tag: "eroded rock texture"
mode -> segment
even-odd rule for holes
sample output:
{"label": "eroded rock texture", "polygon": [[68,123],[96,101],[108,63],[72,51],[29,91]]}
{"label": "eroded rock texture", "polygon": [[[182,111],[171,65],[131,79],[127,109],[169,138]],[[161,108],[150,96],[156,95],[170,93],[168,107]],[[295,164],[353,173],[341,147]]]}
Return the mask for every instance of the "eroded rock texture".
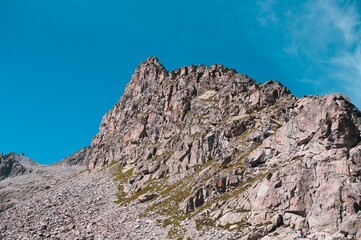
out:
{"label": "eroded rock texture", "polygon": [[[360,226],[360,156],[358,144],[360,140],[360,112],[343,96],[335,94],[322,97],[306,97],[298,99],[279,83],[274,81],[258,84],[252,79],[220,65],[207,66],[189,66],[169,72],[154,58],[149,58],[138,67],[119,102],[104,116],[99,133],[93,138],[89,169],[98,168],[114,160],[120,162],[124,168],[134,168],[131,181],[125,184],[127,194],[135,193],[157,179],[164,179],[168,185],[192,178],[188,184],[189,194],[179,205],[185,213],[192,212],[225,194],[229,197],[220,209],[211,210],[203,218],[210,218],[217,225],[226,226],[238,224],[237,227],[244,229],[244,235],[252,231],[253,226],[258,226],[260,237],[274,231],[280,224],[306,229],[311,232],[342,233],[360,237],[356,226]],[[196,169],[204,167],[207,171],[198,173]]]}
{"label": "eroded rock texture", "polygon": [[[361,239],[361,149],[360,145],[361,113],[345,96],[334,94],[325,96],[297,98],[278,82],[274,81],[258,84],[251,78],[221,65],[184,67],[171,72],[167,71],[156,58],[152,57],[143,62],[135,71],[120,100],[103,118],[99,133],[94,137],[91,147],[83,149],[54,167],[68,167],[86,164],[89,171],[71,177],[71,190],[78,179],[80,184],[87,182],[86,188],[94,188],[98,196],[109,197],[112,188],[117,196],[116,202],[125,214],[133,211],[141,217],[147,217],[166,229],[167,235],[156,227],[148,227],[146,231],[156,231],[155,238],[225,239],[229,238],[248,239],[284,239],[297,237],[301,228],[310,239]],[[72,220],[80,218],[83,225],[56,235],[69,237],[90,234],[97,239],[105,239],[110,236],[121,236],[114,224],[119,222],[116,214],[105,215],[107,204],[102,201],[100,209],[95,203],[89,208],[98,213],[99,221],[104,221],[103,228],[95,224],[84,230],[84,218],[94,213],[73,211],[84,217],[73,216]],[[110,172],[117,187],[99,190],[97,184],[91,185],[89,180]],[[140,235],[126,235],[125,239],[144,239],[139,228]],[[118,223],[128,229],[134,219]],[[97,203],[92,194],[86,190],[88,200]],[[73,194],[82,192],[73,190],[68,193],[70,199]],[[110,227],[112,235],[107,235],[107,223]],[[61,189],[68,186],[65,182]]]}

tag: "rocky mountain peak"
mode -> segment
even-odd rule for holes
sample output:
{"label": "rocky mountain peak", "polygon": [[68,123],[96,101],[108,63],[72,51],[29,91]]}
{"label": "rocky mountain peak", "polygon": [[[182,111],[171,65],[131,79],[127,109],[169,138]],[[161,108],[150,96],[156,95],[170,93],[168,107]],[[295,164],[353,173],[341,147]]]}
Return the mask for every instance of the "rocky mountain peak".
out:
{"label": "rocky mountain peak", "polygon": [[[132,169],[128,181],[122,184],[121,196],[129,196],[118,201],[124,203],[141,192],[155,196],[161,201],[169,197],[161,191],[175,184],[180,192],[175,191],[174,195],[182,195],[182,190],[189,189],[186,195],[173,203],[181,210],[178,215],[197,214],[207,202],[219,202],[223,195],[227,196],[221,210],[211,209],[205,218],[220,226],[240,227],[240,221],[253,225],[264,224],[278,218],[284,224],[293,224],[318,232],[326,228],[336,232],[351,224],[359,224],[361,219],[355,220],[353,204],[359,205],[361,191],[358,159],[358,151],[360,139],[360,112],[343,95],[333,94],[322,97],[305,97],[297,100],[281,83],[274,81],[258,84],[246,75],[220,65],[204,66],[188,66],[169,72],[154,58],[150,58],[138,68],[120,101],[105,115],[98,135],[94,138],[90,156],[89,169],[97,168],[115,160],[125,169]],[[257,234],[264,235],[277,228],[278,224],[263,227]],[[359,196],[352,201],[348,200],[348,194]],[[253,231],[242,225],[245,232]],[[326,215],[330,221],[322,222]],[[151,184],[155,190],[149,190]]]}
{"label": "rocky mountain peak", "polygon": [[147,66],[153,66],[163,68],[165,67],[162,65],[157,57],[156,57],[153,56],[148,58],[144,61],[143,61],[137,69],[139,69],[143,68]]}
{"label": "rocky mountain peak", "polygon": [[[298,98],[280,83],[273,80],[260,84],[246,75],[220,65],[192,65],[169,71],[155,58],[151,57],[139,65],[120,99],[103,117],[98,134],[93,138],[91,147],[83,149],[54,166],[50,172],[60,172],[58,180],[48,188],[56,194],[48,194],[51,204],[62,202],[62,196],[66,195],[72,209],[70,221],[81,225],[77,229],[72,222],[70,227],[57,235],[66,238],[73,237],[79,231],[87,237],[109,238],[144,239],[143,228],[156,239],[164,239],[167,233],[168,238],[218,239],[273,240],[299,237],[298,231],[303,230],[310,239],[361,239],[361,113],[347,98],[339,94]],[[24,215],[17,208],[8,210],[11,214],[0,215],[14,229],[11,219]],[[90,204],[85,213],[76,208],[75,202],[81,203],[82,193]],[[78,169],[87,164],[87,171],[82,171],[73,176],[63,169]],[[90,219],[87,214],[97,217],[95,222],[84,225],[84,219]],[[37,198],[28,204],[42,209]],[[164,230],[150,224],[155,220]],[[104,202],[116,196],[117,207],[112,201]],[[44,177],[48,182],[48,171],[44,171]],[[137,218],[148,218],[146,224]],[[10,231],[0,229],[7,237]],[[40,225],[41,235],[46,230]],[[52,231],[59,228],[51,225]]]}
{"label": "rocky mountain peak", "polygon": [[[168,125],[180,127],[179,129],[185,130],[189,127],[187,121],[194,121],[196,125],[205,121],[220,122],[222,118],[245,114],[247,115],[256,109],[272,105],[282,98],[290,98],[295,99],[286,88],[279,83],[272,81],[259,85],[245,74],[239,74],[234,70],[226,68],[221,65],[214,65],[207,67],[203,65],[183,67],[169,73],[156,58],[149,58],[137,68],[121,99],[104,117],[100,129],[100,133],[94,137],[92,145],[95,153],[90,161],[90,168],[96,165],[101,166],[110,161],[124,156],[121,149],[127,144],[131,150],[135,145],[130,143],[145,138],[159,141],[163,130],[167,132]],[[98,149],[97,145],[105,146],[109,144],[113,150],[103,152],[104,148]],[[152,130],[147,134],[147,128],[150,130],[154,123],[160,126]],[[125,136],[122,143],[119,142],[121,135]],[[213,129],[215,125],[208,123]],[[200,116],[209,115],[205,118]],[[113,140],[118,142],[114,145]]]}
{"label": "rocky mountain peak", "polygon": [[158,77],[158,76],[167,75],[168,72],[165,68],[159,61],[156,57],[149,57],[149,58],[142,62],[136,69],[133,75],[129,84],[129,86],[133,85],[134,84],[144,84],[147,82],[157,81],[162,80],[162,77]]}

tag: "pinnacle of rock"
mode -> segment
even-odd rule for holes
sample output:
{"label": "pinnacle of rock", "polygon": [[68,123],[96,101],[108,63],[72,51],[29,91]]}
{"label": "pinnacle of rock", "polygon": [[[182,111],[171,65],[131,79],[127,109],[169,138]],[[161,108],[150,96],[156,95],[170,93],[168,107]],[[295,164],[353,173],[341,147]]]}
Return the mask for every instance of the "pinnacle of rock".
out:
{"label": "pinnacle of rock", "polygon": [[299,237],[301,228],[309,239],[361,239],[361,113],[347,98],[339,94],[297,98],[279,82],[271,80],[261,85],[246,75],[220,65],[204,66],[187,66],[168,72],[156,57],[151,57],[139,65],[126,88],[122,97],[103,117],[98,134],[93,139],[90,147],[82,149],[58,164],[46,167],[39,166],[36,172],[25,172],[21,175],[14,174],[0,182],[0,220],[4,225],[0,226],[0,238],[9,239],[22,238],[39,238],[140,239],[188,238],[197,239],[256,239],[273,240]]}

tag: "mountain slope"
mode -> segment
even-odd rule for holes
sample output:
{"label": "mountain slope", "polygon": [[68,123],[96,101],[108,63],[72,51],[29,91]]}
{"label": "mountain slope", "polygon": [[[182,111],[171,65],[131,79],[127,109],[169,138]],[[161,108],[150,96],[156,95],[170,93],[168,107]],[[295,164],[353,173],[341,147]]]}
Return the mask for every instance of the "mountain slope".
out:
{"label": "mountain slope", "polygon": [[[0,214],[0,220],[7,226],[0,228],[0,238],[13,239],[16,234],[15,218],[20,223],[21,237],[40,238],[45,236],[57,238],[143,239],[148,236],[154,239],[174,238],[213,239],[284,239],[296,237],[298,229],[303,229],[311,239],[361,239],[361,144],[361,113],[345,96],[334,94],[324,96],[297,98],[278,82],[274,81],[258,84],[251,78],[221,65],[203,66],[189,66],[168,72],[156,58],[152,57],[145,61],[137,68],[118,103],[103,118],[99,132],[93,139],[91,147],[83,149],[56,165],[45,167],[44,174],[35,175],[17,186],[24,195],[10,194],[13,204]],[[3,202],[8,201],[12,178],[0,183],[0,197],[5,195]],[[33,228],[31,232],[25,231],[34,222],[45,222]],[[23,190],[29,187],[40,190],[35,193]],[[46,183],[47,189],[38,187]],[[87,172],[81,164],[87,164]],[[30,214],[34,210],[40,214]]]}

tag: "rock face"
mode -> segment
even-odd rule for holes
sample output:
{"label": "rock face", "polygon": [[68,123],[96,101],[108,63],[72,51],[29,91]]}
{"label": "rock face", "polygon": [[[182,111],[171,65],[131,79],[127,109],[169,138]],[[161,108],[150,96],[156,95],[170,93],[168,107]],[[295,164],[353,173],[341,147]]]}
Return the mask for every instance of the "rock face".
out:
{"label": "rock face", "polygon": [[[225,68],[221,65],[205,66],[190,66],[169,72],[162,66],[156,58],[149,58],[138,67],[119,102],[105,115],[102,121],[99,134],[94,137],[92,144],[93,149],[89,168],[100,167],[113,160],[121,161],[123,165],[130,164],[140,165],[147,162],[156,156],[167,155],[161,161],[166,162],[166,171],[173,173],[185,171],[187,167],[205,163],[210,159],[222,161],[226,159],[232,160],[232,155],[239,151],[232,140],[241,135],[246,131],[253,128],[262,127],[267,128],[266,134],[279,127],[290,117],[287,113],[297,101],[280,83],[271,81],[263,85],[257,85],[254,80],[245,75],[237,74],[234,70]],[[164,169],[153,169],[159,175]],[[266,136],[260,135],[258,141],[262,140]],[[264,123],[267,118],[272,118],[273,122],[268,120]],[[283,106],[277,109],[276,104]],[[257,117],[258,113],[265,113]]]}
{"label": "rock face", "polygon": [[[264,230],[257,235],[267,235],[278,227],[280,220],[271,226],[272,218],[282,219],[283,224],[308,230],[312,232],[326,232],[330,234],[341,232],[361,237],[357,230],[352,230],[361,223],[359,211],[361,198],[360,173],[360,113],[345,97],[335,94],[322,97],[307,97],[298,99],[279,83],[274,81],[258,84],[252,79],[220,65],[207,66],[188,66],[169,72],[154,58],[149,58],[137,68],[121,99],[103,118],[99,133],[93,138],[89,169],[96,169],[114,160],[120,162],[122,166],[134,168],[131,183],[126,183],[126,192],[131,195],[144,188],[158,179],[165,179],[168,186],[192,178],[186,186],[191,190],[178,205],[184,208],[184,213],[194,212],[205,204],[227,196],[227,200],[221,208],[221,214],[215,214],[221,220],[211,219],[217,225],[238,224],[245,235],[252,231],[252,226],[264,225]],[[214,216],[212,211],[203,218]],[[198,173],[198,168],[207,169]]]}
{"label": "rock face", "polygon": [[39,165],[23,155],[19,155],[15,153],[10,153],[6,155],[0,155],[0,181],[4,179],[9,177],[13,177],[24,174],[30,172],[31,172]]}
{"label": "rock face", "polygon": [[[53,196],[61,196],[57,189],[62,189],[74,206],[73,198],[81,196],[81,189],[93,188],[91,191],[84,190],[89,201],[89,211],[78,211],[76,207],[68,213],[75,228],[51,236],[67,238],[76,236],[103,239],[122,236],[126,239],[144,239],[142,219],[134,220],[134,213],[158,223],[165,229],[149,224],[146,230],[155,233],[154,238],[165,238],[224,239],[285,239],[298,237],[301,228],[310,239],[361,239],[361,134],[361,113],[346,97],[336,94],[319,97],[297,98],[278,82],[274,81],[258,84],[251,78],[221,65],[184,67],[171,72],[167,71],[157,59],[153,57],[141,63],[133,75],[120,100],[103,118],[99,133],[93,138],[91,147],[83,149],[51,168],[72,181],[50,186],[47,190],[54,189],[51,196],[44,194],[54,201]],[[22,212],[9,207],[0,217],[12,229],[11,219],[15,218]],[[70,176],[58,169],[82,168],[83,164],[87,165],[88,171]],[[14,203],[17,209],[23,209],[33,205],[38,208],[39,198],[32,198],[22,205]],[[101,207],[97,205],[97,197],[108,199],[116,193],[116,202],[121,210],[117,211],[114,204],[98,200]],[[84,228],[85,219],[93,219],[95,213],[102,225],[94,224]],[[131,214],[130,218],[118,222],[121,214]],[[14,233],[5,229],[0,236],[7,237]],[[124,228],[124,233],[117,232],[115,223]],[[131,225],[139,230],[139,235],[129,230]],[[22,236],[31,238],[40,232]],[[101,179],[102,184],[91,184]],[[123,236],[127,231],[134,235]],[[98,192],[95,197],[90,192]]]}

